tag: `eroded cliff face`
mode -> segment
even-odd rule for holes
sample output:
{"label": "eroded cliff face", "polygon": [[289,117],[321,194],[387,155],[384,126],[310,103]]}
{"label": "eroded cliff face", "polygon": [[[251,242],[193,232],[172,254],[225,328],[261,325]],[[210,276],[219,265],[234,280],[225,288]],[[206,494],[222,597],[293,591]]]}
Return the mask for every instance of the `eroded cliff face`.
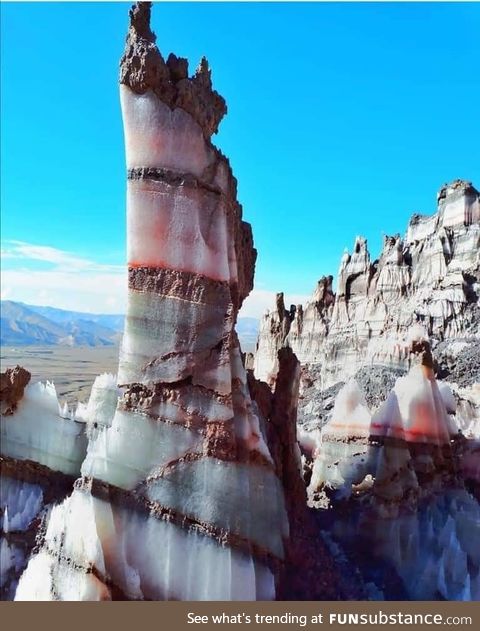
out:
{"label": "eroded cliff face", "polygon": [[323,540],[339,546],[352,565],[357,565],[366,584],[373,584],[384,598],[470,600],[480,598],[480,559],[478,546],[471,541],[480,535],[480,363],[480,217],[479,194],[469,182],[456,181],[440,190],[437,213],[431,217],[412,216],[405,237],[386,237],[380,258],[372,262],[365,239],[357,237],[352,253],[342,255],[335,294],[331,276],[320,279],[310,303],[285,309],[282,293],[277,296],[275,309],[263,317],[254,362],[255,374],[276,390],[280,378],[278,349],[293,351],[301,361],[297,433],[302,452],[303,473],[308,485],[308,504],[315,508]]}
{"label": "eroded cliff face", "polygon": [[[333,535],[358,562],[365,576],[375,567],[377,584],[383,587],[386,575],[393,572],[399,577],[405,597],[415,599],[477,600],[480,596],[480,552],[477,544],[480,528],[480,506],[465,482],[464,451],[466,440],[458,432],[456,401],[447,385],[436,381],[433,372],[433,362],[428,342],[423,340],[413,344],[410,350],[412,367],[406,376],[399,378],[383,404],[375,411],[370,410],[361,389],[355,380],[350,380],[337,395],[332,417],[322,429],[315,449],[313,470],[309,490],[310,503],[319,506],[330,505]],[[383,563],[383,576],[378,572]]]}
{"label": "eroded cliff face", "polygon": [[433,216],[412,216],[405,237],[385,237],[382,251],[378,260],[372,261],[364,238],[357,237],[352,253],[343,254],[338,272],[336,295],[332,289],[332,277],[321,278],[309,304],[286,310],[279,300],[275,309],[262,318],[254,363],[256,376],[273,384],[277,370],[276,356],[278,349],[285,345],[291,347],[303,365],[307,364],[314,369],[317,388],[325,389],[352,376],[363,366],[378,366],[401,370],[409,369],[409,329],[416,323],[422,323],[434,346],[439,342],[463,340],[466,345],[477,343],[480,333],[480,204],[478,191],[468,182],[458,180],[441,188],[438,197],[438,210]]}

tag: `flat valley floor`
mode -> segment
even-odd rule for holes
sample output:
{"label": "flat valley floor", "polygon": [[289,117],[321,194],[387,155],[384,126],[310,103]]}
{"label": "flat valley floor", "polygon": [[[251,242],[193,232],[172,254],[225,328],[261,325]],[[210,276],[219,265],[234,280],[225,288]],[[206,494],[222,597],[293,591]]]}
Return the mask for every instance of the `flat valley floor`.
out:
{"label": "flat valley floor", "polygon": [[32,375],[32,382],[41,381],[53,381],[62,404],[66,399],[70,405],[78,401],[87,402],[95,377],[104,372],[117,373],[119,348],[116,346],[88,347],[34,346],[2,347],[0,358],[1,372],[18,364],[30,371]]}

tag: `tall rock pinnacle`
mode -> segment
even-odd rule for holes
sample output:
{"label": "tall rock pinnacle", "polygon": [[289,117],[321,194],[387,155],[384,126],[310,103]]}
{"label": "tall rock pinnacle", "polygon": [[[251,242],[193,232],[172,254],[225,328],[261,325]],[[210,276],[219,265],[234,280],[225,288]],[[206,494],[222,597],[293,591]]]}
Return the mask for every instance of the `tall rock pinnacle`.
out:
{"label": "tall rock pinnacle", "polygon": [[265,423],[249,393],[234,325],[242,302],[252,288],[256,254],[250,226],[242,221],[242,209],[236,199],[236,183],[226,158],[209,141],[226,109],[223,99],[213,90],[207,61],[203,59],[194,77],[187,78],[187,62],[172,55],[164,63],[149,25],[150,3],[137,3],[130,12],[130,27],[120,77],[128,172],[127,207],[128,306],[119,363],[120,395],[111,416],[105,414],[101,389],[95,390],[95,409],[103,411],[100,419],[91,418],[90,447],[73,495],[53,510],[40,552],[31,561],[17,589],[17,599],[45,598],[76,599],[180,599],[203,600],[273,599],[289,532],[283,489],[265,437]]}

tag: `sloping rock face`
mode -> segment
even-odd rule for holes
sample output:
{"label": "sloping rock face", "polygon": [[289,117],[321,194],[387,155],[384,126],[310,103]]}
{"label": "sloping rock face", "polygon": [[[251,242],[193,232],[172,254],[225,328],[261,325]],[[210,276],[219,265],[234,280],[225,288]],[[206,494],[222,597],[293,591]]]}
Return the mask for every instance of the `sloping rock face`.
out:
{"label": "sloping rock face", "polygon": [[81,464],[86,454],[87,440],[84,424],[63,415],[53,384],[30,383],[31,374],[19,366],[0,374],[1,385],[0,396],[0,525],[0,599],[9,601],[14,597],[19,577],[24,569],[48,513],[55,503],[61,502],[72,490],[75,479],[79,476]]}
{"label": "sloping rock face", "polygon": [[[428,343],[424,342],[411,352],[412,367],[406,376],[399,378],[383,405],[372,414],[356,381],[350,380],[338,394],[331,419],[322,429],[315,456],[309,491],[310,503],[320,506],[330,504],[332,533],[359,564],[365,577],[371,573],[381,588],[388,574],[398,574],[405,596],[410,599],[478,600],[480,596],[480,552],[477,544],[480,533],[480,506],[465,484],[464,443],[455,420],[455,404],[452,392],[436,381]],[[386,592],[388,598],[398,598],[401,592]],[[378,572],[384,563],[383,576]]]}
{"label": "sloping rock face", "polygon": [[275,466],[275,470],[283,486],[291,536],[286,544],[285,560],[278,579],[277,600],[357,600],[366,598],[367,592],[361,576],[350,563],[339,564],[323,539],[316,518],[315,510],[307,507],[306,487],[303,478],[300,448],[297,442],[297,408],[300,367],[298,360],[289,348],[282,348],[278,354],[278,376],[273,394],[266,383],[255,380],[252,369],[248,371],[249,390],[264,418],[268,419],[266,426],[266,434]]}
{"label": "sloping rock face", "polygon": [[274,310],[263,317],[254,362],[256,377],[273,384],[277,370],[276,358],[278,349],[286,345],[291,347],[303,365],[319,366],[315,376],[318,388],[325,389],[354,375],[362,366],[371,365],[406,371],[409,367],[409,330],[415,322],[423,325],[434,346],[442,340],[447,347],[450,341],[464,340],[466,344],[478,343],[480,332],[480,208],[479,193],[469,182],[457,180],[441,189],[438,195],[438,210],[433,216],[413,215],[404,236],[385,237],[383,249],[378,260],[372,261],[364,238],[358,237],[355,242],[353,252],[343,254],[338,274],[336,295],[332,289],[332,277],[321,278],[310,303],[286,311],[280,298]]}
{"label": "sloping rock face", "polygon": [[120,76],[128,174],[127,210],[129,293],[125,328],[119,363],[119,396],[103,381],[94,387],[88,417],[89,446],[74,493],[62,504],[54,508],[36,554],[31,559],[16,591],[16,599],[127,599],[240,600],[275,598],[289,534],[289,521],[278,466],[268,446],[266,423],[251,397],[234,326],[241,303],[252,287],[256,254],[250,226],[242,221],[242,210],[236,199],[236,183],[226,158],[209,142],[226,110],[224,100],[213,90],[207,62],[203,59],[194,77],[188,77],[187,61],[171,56],[164,62],[149,26],[150,3],[137,3],[130,12],[130,26]]}

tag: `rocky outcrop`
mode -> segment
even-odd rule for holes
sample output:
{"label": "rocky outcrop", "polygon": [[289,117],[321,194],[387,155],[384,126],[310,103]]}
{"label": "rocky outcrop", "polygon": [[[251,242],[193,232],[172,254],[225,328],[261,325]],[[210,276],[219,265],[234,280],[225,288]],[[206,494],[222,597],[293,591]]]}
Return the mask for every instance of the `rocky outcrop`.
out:
{"label": "rocky outcrop", "polygon": [[468,345],[478,342],[480,331],[480,204],[478,191],[468,182],[458,180],[441,188],[438,197],[438,210],[433,216],[414,215],[410,221],[405,236],[385,237],[382,251],[378,260],[372,261],[364,238],[356,238],[352,254],[347,252],[342,257],[337,279],[337,292],[333,294],[331,277],[321,279],[311,301],[304,307],[297,307],[286,311],[281,304],[263,317],[254,362],[256,376],[273,384],[277,373],[276,352],[283,346],[290,346],[303,365],[318,366],[316,385],[322,390],[340,381],[345,381],[363,366],[376,366],[405,371],[409,368],[409,329],[416,323],[421,323],[435,347],[439,341],[448,346],[449,342],[462,340]]}
{"label": "rocky outcrop", "polygon": [[277,594],[278,600],[332,600],[361,599],[366,598],[366,590],[361,577],[348,562],[344,568],[340,566],[322,538],[314,510],[307,507],[306,489],[302,473],[302,460],[297,438],[297,408],[300,368],[298,360],[289,348],[281,348],[278,354],[278,375],[273,394],[266,383],[256,380],[252,370],[248,371],[248,381],[251,394],[266,421],[266,436],[274,462],[276,473],[282,483],[289,522],[289,538],[285,545],[285,560],[279,576]]}
{"label": "rocky outcrop", "polygon": [[[208,140],[226,110],[223,99],[212,89],[208,64],[203,60],[195,76],[188,78],[187,61],[171,56],[164,63],[149,25],[150,3],[137,3],[130,13],[130,25],[120,76],[128,174],[127,207],[128,306],[119,362],[118,393],[107,378],[95,384],[88,408],[87,431],[91,442],[72,496],[53,509],[41,542],[18,586],[15,599],[129,599],[240,600],[276,598],[289,539],[289,487],[280,462],[291,455],[284,442],[270,443],[268,433],[279,413],[274,404],[264,417],[250,394],[235,328],[238,310],[252,287],[256,254],[250,226],[242,221],[242,209],[236,199],[236,183],[227,160]],[[289,429],[286,438],[295,442],[293,402],[285,420]],[[298,472],[293,496],[303,484]],[[288,472],[295,465],[286,459]],[[284,393],[282,406],[290,396]]]}
{"label": "rocky outcrop", "polygon": [[0,402],[2,415],[10,415],[14,413],[20,400],[23,396],[25,388],[31,379],[31,373],[17,365],[15,368],[9,369],[0,374]]}
{"label": "rocky outcrop", "polygon": [[277,355],[280,349],[290,348],[301,360],[297,434],[302,452],[303,475],[308,484],[309,505],[315,506],[324,541],[339,545],[352,566],[357,565],[366,584],[373,584],[386,599],[429,599],[468,600],[480,598],[480,559],[477,546],[471,544],[480,524],[480,396],[477,352],[480,338],[480,232],[479,193],[468,182],[458,181],[440,190],[437,213],[431,217],[413,216],[405,237],[386,237],[380,258],[372,262],[364,239],[357,237],[352,253],[343,254],[334,295],[331,277],[321,279],[311,302],[287,310],[278,298],[275,310],[263,317],[253,364],[256,375],[266,379],[274,389],[280,377]]}
{"label": "rocky outcrop", "polygon": [[130,24],[124,54],[120,63],[120,83],[139,95],[151,91],[172,110],[181,109],[188,113],[201,128],[207,139],[218,130],[219,123],[227,111],[225,100],[212,88],[211,73],[206,57],[202,58],[193,77],[188,77],[188,61],[184,58],[179,58],[172,54],[165,61],[156,45],[156,37],[150,27],[151,2],[139,2],[130,9]]}
{"label": "rocky outcrop", "polygon": [[[332,533],[359,564],[365,577],[375,567],[380,585],[388,573],[396,573],[401,580],[406,598],[413,599],[477,600],[480,596],[480,559],[478,547],[471,539],[477,539],[480,522],[480,506],[470,493],[465,474],[465,440],[459,433],[455,418],[455,406],[451,391],[436,382],[428,344],[423,341],[412,348],[412,367],[407,375],[398,379],[383,405],[372,414],[355,380],[348,381],[337,397],[332,417],[322,430],[316,451],[309,491],[310,502],[319,506],[329,505],[332,512]],[[389,598],[399,598],[399,591],[385,594]],[[379,578],[378,572],[384,563],[384,576]]]}
{"label": "rocky outcrop", "polygon": [[0,598],[9,600],[14,597],[20,575],[24,569],[49,510],[72,491],[74,482],[80,473],[81,464],[86,454],[87,442],[84,423],[65,415],[59,403],[53,384],[30,383],[30,372],[18,366],[2,374],[2,415],[0,421]]}

